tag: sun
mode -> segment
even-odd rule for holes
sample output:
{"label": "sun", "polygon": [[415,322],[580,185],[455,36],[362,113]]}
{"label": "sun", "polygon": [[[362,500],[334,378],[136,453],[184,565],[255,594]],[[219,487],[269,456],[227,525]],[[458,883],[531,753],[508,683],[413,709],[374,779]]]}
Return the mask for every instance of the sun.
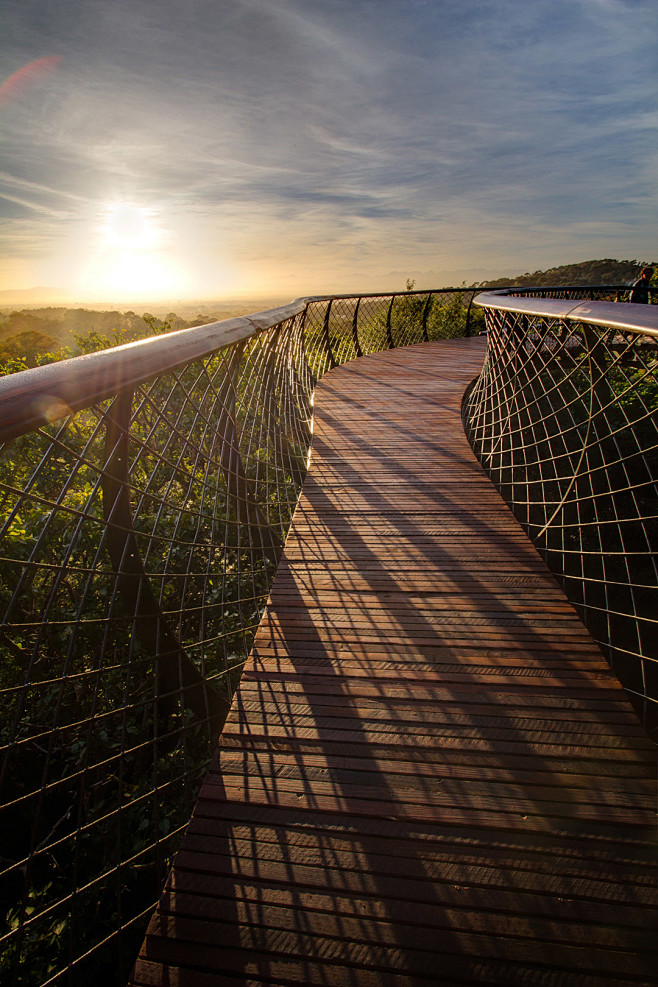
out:
{"label": "sun", "polygon": [[105,206],[97,223],[95,236],[96,246],[91,252],[79,282],[79,288],[92,297],[118,301],[130,299],[169,296],[181,292],[184,288],[185,275],[168,248],[162,222],[153,209],[128,202],[115,202]]}
{"label": "sun", "polygon": [[124,249],[142,250],[151,248],[155,245],[157,238],[152,219],[147,209],[128,204],[111,204],[107,209],[104,223],[102,229],[107,245]]}

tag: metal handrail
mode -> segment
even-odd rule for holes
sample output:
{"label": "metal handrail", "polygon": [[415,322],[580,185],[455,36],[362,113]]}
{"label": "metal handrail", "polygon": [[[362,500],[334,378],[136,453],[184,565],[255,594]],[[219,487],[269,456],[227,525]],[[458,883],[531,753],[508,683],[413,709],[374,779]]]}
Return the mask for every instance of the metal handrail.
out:
{"label": "metal handrail", "polygon": [[328,311],[334,302],[370,299],[390,299],[390,308],[397,298],[450,296],[458,294],[476,295],[476,289],[448,288],[354,295],[323,295],[302,297],[286,305],[252,314],[185,329],[121,345],[111,349],[83,355],[0,378],[0,442],[4,442],[110,397],[120,391],[209,356],[231,345],[243,342],[294,317],[306,314],[310,307],[328,302]]}
{"label": "metal handrail", "polygon": [[483,371],[464,401],[464,421],[469,440],[482,464],[546,560],[632,698],[650,734],[658,732],[658,311],[654,306],[540,297],[510,289],[478,294],[473,303],[484,310],[489,348]]}
{"label": "metal handrail", "polygon": [[652,336],[658,335],[658,312],[649,305],[591,300],[582,301],[569,299],[543,298],[533,294],[525,296],[514,294],[518,289],[502,289],[477,294],[472,302],[479,308],[521,313],[531,316],[564,320],[574,323],[585,323],[613,329]]}
{"label": "metal handrail", "polygon": [[[519,297],[529,296],[549,298],[555,297],[560,298],[602,300],[627,301],[621,296],[630,295],[633,285],[624,283],[622,284],[591,285],[541,286],[517,286],[499,287],[497,291],[505,291]],[[650,288],[649,295],[652,302],[658,301],[658,290]],[[611,294],[615,297],[610,299]]]}
{"label": "metal handrail", "polygon": [[[373,293],[309,296],[301,297],[281,307],[190,328],[125,344],[112,349],[84,355],[32,369],[0,379],[0,443],[14,438],[50,421],[108,398],[119,391],[208,356],[228,346],[245,340],[307,311],[311,304],[382,298],[392,299],[427,296],[428,303],[433,295],[468,294],[472,302],[486,308],[486,298],[552,291],[588,292],[629,290],[626,285],[556,288],[509,288],[483,293],[474,288],[418,289],[394,293]],[[534,310],[530,304],[526,310],[530,315]]]}
{"label": "metal handrail", "polygon": [[[7,441],[46,423],[104,400],[120,391],[207,357],[230,345],[240,343],[303,312],[311,299],[300,299],[285,306],[249,315],[185,329],[124,344],[115,348],[75,357],[0,378],[0,441]],[[44,400],[45,395],[51,400],[50,407]]]}
{"label": "metal handrail", "polygon": [[307,466],[312,427],[312,393],[318,378],[331,367],[367,353],[467,331],[466,305],[476,290],[444,289],[355,296],[312,296],[254,315],[186,329],[0,378],[0,776],[4,820],[0,867],[0,981],[24,985],[76,982],[95,964],[123,963],[114,980],[126,975],[183,829],[262,612]]}

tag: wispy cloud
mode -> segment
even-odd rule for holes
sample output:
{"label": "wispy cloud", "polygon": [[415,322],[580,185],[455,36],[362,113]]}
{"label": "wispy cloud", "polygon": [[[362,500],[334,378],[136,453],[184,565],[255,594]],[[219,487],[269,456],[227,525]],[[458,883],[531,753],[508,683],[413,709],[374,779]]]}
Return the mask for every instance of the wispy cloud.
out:
{"label": "wispy cloud", "polygon": [[37,194],[44,193],[49,196],[71,200],[78,202],[83,200],[82,196],[57,188],[29,181],[0,171],[0,184],[12,188],[16,188],[22,191],[35,193]]}
{"label": "wispy cloud", "polygon": [[[212,271],[222,266],[243,283],[261,278],[268,263],[273,282],[292,264],[301,290],[324,274],[328,288],[347,281],[360,257],[360,274],[375,278],[413,262],[424,269],[498,264],[507,269],[520,257],[534,267],[596,255],[647,255],[654,240],[657,18],[651,0],[498,0],[494,5],[472,0],[232,0],[143,0],[138,4],[124,0],[25,0],[8,4],[4,42],[8,74],[41,57],[61,58],[39,92],[36,85],[0,112],[0,131],[6,142],[0,188],[8,217],[33,225],[32,253],[42,231],[45,255],[54,239],[82,253],[104,204],[121,198],[157,211],[167,243],[204,273],[197,287],[212,291]],[[18,251],[17,241],[7,234],[3,252]],[[49,268],[44,258],[34,280],[43,281]]]}
{"label": "wispy cloud", "polygon": [[40,203],[30,201],[30,200],[16,196],[0,191],[0,198],[4,199],[6,202],[10,202],[24,207],[35,212],[61,219],[65,218],[67,214],[61,210],[56,210]]}

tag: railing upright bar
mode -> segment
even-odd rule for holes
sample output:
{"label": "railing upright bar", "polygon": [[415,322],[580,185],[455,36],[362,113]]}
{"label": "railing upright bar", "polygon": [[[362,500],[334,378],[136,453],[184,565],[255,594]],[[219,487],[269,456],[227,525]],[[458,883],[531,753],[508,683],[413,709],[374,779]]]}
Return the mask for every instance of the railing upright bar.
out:
{"label": "railing upright bar", "polygon": [[428,317],[433,298],[433,294],[429,292],[423,308],[422,319],[422,335],[424,341],[429,341],[429,338],[427,326]]}
{"label": "railing upright bar", "polygon": [[329,361],[330,369],[332,369],[338,366],[331,343],[329,328],[333,300],[329,300],[324,317],[323,328],[323,341]]}
{"label": "railing upright bar", "polygon": [[355,305],[352,322],[352,336],[356,357],[360,359],[363,355],[359,339],[358,328],[358,318],[361,299],[362,298],[358,297]]}
{"label": "railing upright bar", "polygon": [[386,337],[389,350],[395,348],[395,345],[392,333],[392,325],[391,320],[393,305],[397,296],[398,295],[393,294],[388,307],[386,321]]}
{"label": "railing upright bar", "polygon": [[106,426],[105,463],[103,474],[103,505],[106,524],[105,533],[106,544],[113,568],[117,575],[119,590],[128,611],[134,614],[135,631],[150,654],[157,681],[157,706],[161,715],[167,716],[176,711],[179,696],[183,707],[189,707],[201,721],[216,725],[227,713],[228,707],[202,677],[171,629],[154,594],[142,561],[135,534],[130,501],[129,466],[129,431],[134,390],[128,389],[116,397],[105,417]]}
{"label": "railing upright bar", "polygon": [[464,333],[465,337],[470,337],[471,335],[470,323],[471,313],[475,296],[476,295],[472,294],[468,304],[465,323],[465,331]]}
{"label": "railing upright bar", "polygon": [[300,317],[300,326],[301,350],[309,376],[311,385],[311,390],[315,388],[318,379],[314,373],[308,359],[309,349],[309,343],[307,335],[307,320],[309,309],[309,302],[307,302]]}

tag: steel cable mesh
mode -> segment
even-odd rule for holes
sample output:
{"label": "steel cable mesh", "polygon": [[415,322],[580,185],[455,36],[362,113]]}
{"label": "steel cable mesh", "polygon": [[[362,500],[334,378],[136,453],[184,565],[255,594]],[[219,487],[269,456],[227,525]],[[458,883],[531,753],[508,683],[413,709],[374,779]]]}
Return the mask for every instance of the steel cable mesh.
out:
{"label": "steel cable mesh", "polygon": [[[627,284],[617,284],[619,285],[579,286],[531,287],[516,287],[505,289],[508,296],[527,297],[567,300],[590,300],[614,302],[626,302],[630,301],[631,287]],[[658,304],[658,292],[651,290],[649,297],[649,304]]]}
{"label": "steel cable mesh", "polygon": [[655,732],[658,725],[658,628],[656,547],[658,543],[658,424],[655,407],[658,397],[658,344],[651,336],[574,322],[488,309],[489,351],[483,372],[465,403],[465,422],[472,446],[491,477],[566,588],[566,592],[636,704],[649,731]]}
{"label": "steel cable mesh", "polygon": [[257,627],[307,467],[312,427],[312,394],[317,379],[334,366],[364,354],[465,331],[466,304],[474,293],[443,291],[314,300],[298,315],[189,364],[145,380],[67,418],[15,438],[1,447],[0,536],[2,646],[0,747],[3,843],[0,853],[0,980],[27,987],[52,983],[119,984],[126,978],[190,812]]}
{"label": "steel cable mesh", "polygon": [[617,302],[629,300],[630,288],[626,285],[605,285],[601,286],[565,286],[530,288],[512,288],[507,291],[508,295],[523,297],[549,298],[567,300],[591,300]]}
{"label": "steel cable mesh", "polygon": [[303,348],[299,317],[200,361],[5,445],[2,450],[1,531],[3,668],[0,680],[3,809],[0,890],[3,917],[1,979],[22,985],[88,979],[115,984],[127,975],[143,931],[143,919],[158,898],[168,864],[191,812],[212,741],[218,731],[260,617],[307,463],[313,382]]}
{"label": "steel cable mesh", "polygon": [[[305,326],[308,359],[314,375],[319,379],[327,370],[360,356],[431,340],[459,337],[469,334],[468,316],[470,302],[476,293],[475,289],[444,289],[432,292],[410,291],[392,295],[370,295],[347,297],[335,297],[313,301],[306,307]],[[480,329],[482,322],[480,313],[475,312],[472,318],[471,334]]]}

